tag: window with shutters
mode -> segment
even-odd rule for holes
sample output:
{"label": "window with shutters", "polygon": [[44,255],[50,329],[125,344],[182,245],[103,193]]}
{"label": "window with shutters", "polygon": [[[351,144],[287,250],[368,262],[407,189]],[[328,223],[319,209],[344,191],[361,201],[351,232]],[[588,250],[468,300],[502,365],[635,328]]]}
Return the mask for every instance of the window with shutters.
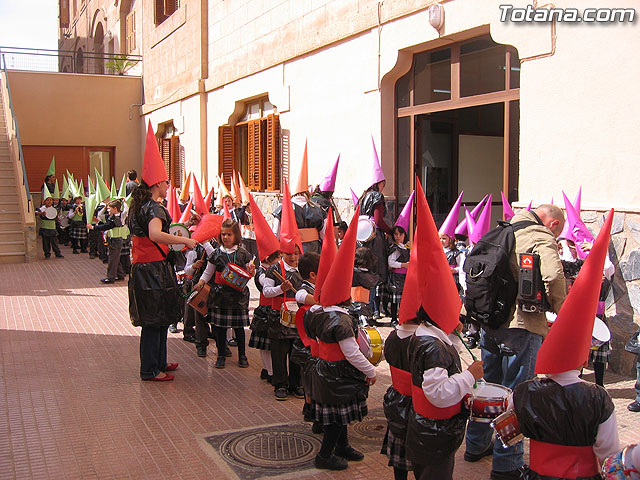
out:
{"label": "window with shutters", "polygon": [[135,23],[135,11],[131,11],[126,18],[126,52],[129,54],[133,53],[136,48]]}
{"label": "window with shutters", "polygon": [[276,108],[265,98],[248,102],[240,122],[232,126],[227,125],[219,127],[219,173],[225,184],[230,188],[233,169],[242,175],[249,190],[275,192],[280,191],[282,174],[281,135],[279,119]]}
{"label": "window with shutters", "polygon": [[180,146],[179,136],[171,136],[167,138],[161,138],[159,141],[160,152],[172,186],[181,188],[184,176],[184,149]]}
{"label": "window with shutters", "polygon": [[155,24],[158,25],[163,22],[172,15],[175,11],[179,9],[180,5],[180,0],[155,0]]}

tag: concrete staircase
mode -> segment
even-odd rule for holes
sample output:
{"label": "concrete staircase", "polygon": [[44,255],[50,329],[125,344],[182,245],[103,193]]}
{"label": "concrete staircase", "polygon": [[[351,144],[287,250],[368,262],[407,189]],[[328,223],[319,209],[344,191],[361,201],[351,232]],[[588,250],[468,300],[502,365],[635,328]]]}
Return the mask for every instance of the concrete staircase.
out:
{"label": "concrete staircase", "polygon": [[[22,263],[31,260],[32,255],[28,254],[29,246],[25,237],[25,227],[33,233],[34,227],[34,217],[32,203],[27,201],[28,209],[23,209],[20,202],[25,203],[26,197],[21,179],[22,171],[18,172],[15,154],[12,150],[10,140],[10,130],[7,125],[6,119],[11,117],[4,95],[0,94],[0,264],[13,263]],[[4,81],[6,77],[0,77],[0,84]],[[15,139],[13,144],[17,145]]]}

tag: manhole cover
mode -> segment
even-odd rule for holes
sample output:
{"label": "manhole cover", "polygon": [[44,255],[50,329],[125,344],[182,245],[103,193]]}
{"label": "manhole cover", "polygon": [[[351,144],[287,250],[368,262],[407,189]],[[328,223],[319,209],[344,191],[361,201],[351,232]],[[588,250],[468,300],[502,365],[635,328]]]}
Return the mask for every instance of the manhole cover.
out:
{"label": "manhole cover", "polygon": [[351,430],[352,434],[364,440],[379,443],[381,446],[387,427],[387,422],[385,416],[367,416],[360,422],[354,422],[351,426]]}
{"label": "manhole cover", "polygon": [[206,441],[234,472],[240,479],[249,480],[278,475],[313,468],[313,461],[321,446],[322,436],[311,433],[309,424],[290,424],[267,426],[241,431],[222,433],[205,437]]}
{"label": "manhole cover", "polygon": [[269,431],[247,432],[227,438],[221,445],[220,450],[223,457],[246,466],[273,469],[281,469],[288,470],[292,468],[298,468],[312,463],[315,456],[320,447],[320,439],[315,437],[311,434],[281,429]]}

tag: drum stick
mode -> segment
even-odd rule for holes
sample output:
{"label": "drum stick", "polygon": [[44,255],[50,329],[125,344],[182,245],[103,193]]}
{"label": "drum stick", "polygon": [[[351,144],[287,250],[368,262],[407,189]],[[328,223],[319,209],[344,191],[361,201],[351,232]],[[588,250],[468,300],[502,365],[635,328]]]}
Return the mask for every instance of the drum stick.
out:
{"label": "drum stick", "polygon": [[[457,329],[453,329],[456,335],[470,354],[474,362],[478,360],[477,359],[465,342],[463,340],[460,334]],[[473,389],[477,388],[477,382],[474,381]],[[468,367],[471,364],[467,364]]]}
{"label": "drum stick", "polygon": [[273,272],[274,276],[280,280],[282,282],[286,281],[285,279],[278,271],[274,270]]}

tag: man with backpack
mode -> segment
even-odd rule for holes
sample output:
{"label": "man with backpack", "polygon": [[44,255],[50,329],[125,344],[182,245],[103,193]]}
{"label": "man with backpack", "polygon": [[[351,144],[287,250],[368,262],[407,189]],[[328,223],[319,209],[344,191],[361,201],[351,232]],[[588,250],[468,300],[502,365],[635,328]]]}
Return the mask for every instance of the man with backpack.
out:
{"label": "man with backpack", "polygon": [[[558,312],[566,296],[566,288],[562,264],[559,257],[556,238],[562,231],[564,224],[563,211],[553,205],[542,205],[534,211],[522,210],[512,218],[510,225],[503,223],[483,237],[465,263],[464,269],[467,274],[467,294],[471,289],[471,297],[465,302],[466,312],[483,326],[480,345],[484,364],[484,378],[487,382],[499,384],[513,389],[519,384],[534,377],[534,369],[537,353],[548,330],[544,308],[534,308],[515,301],[520,275],[519,254],[536,254],[536,266],[539,270],[543,293],[549,310]],[[522,441],[511,448],[504,448],[498,439],[491,445],[492,431],[489,423],[471,422],[467,427],[465,461],[474,462],[493,453],[492,480],[524,479],[525,472]],[[506,252],[509,266],[502,279],[486,278],[482,281],[483,271],[506,270],[506,261],[495,261],[492,269],[478,262],[484,254],[488,258],[499,258],[501,252],[496,252],[503,243],[511,250]],[[481,291],[473,292],[473,276],[480,281],[479,285],[492,286],[484,294],[484,300],[491,298],[495,304],[484,304],[489,311],[482,314],[483,296]],[[482,241],[492,236],[501,240],[495,241]],[[501,253],[505,257],[504,244]]]}

